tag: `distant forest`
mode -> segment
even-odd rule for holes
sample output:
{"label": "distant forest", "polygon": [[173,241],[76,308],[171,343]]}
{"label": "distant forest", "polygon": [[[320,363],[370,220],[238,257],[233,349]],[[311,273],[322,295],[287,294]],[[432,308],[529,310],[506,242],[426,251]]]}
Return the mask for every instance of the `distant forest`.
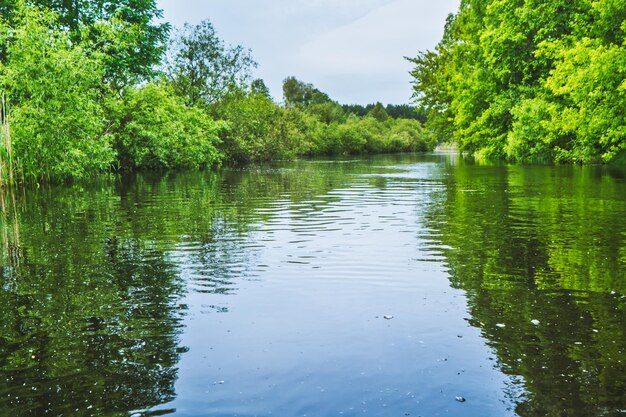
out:
{"label": "distant forest", "polygon": [[364,105],[352,104],[344,104],[342,107],[346,113],[351,113],[363,117],[370,113],[375,107],[382,107],[390,118],[399,119],[401,118],[418,120],[424,124],[427,120],[426,111],[415,106],[404,104],[396,105],[392,104],[388,104],[385,106],[381,103],[376,103],[363,106]]}

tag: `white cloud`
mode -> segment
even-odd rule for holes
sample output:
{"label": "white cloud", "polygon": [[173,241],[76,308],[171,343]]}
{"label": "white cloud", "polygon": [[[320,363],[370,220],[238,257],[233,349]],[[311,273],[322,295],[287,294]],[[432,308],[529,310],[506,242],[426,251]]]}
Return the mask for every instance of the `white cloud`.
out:
{"label": "white cloud", "polygon": [[[297,58],[301,65],[311,73],[344,75],[351,74],[374,74],[397,73],[398,65],[403,66],[404,61],[403,56],[413,56],[420,50],[432,48],[442,35],[444,22],[449,8],[433,2],[417,2],[413,0],[399,0],[375,10],[363,17],[346,25],[321,34],[311,41],[302,45],[299,50]],[[457,1],[448,1],[452,6]]]}

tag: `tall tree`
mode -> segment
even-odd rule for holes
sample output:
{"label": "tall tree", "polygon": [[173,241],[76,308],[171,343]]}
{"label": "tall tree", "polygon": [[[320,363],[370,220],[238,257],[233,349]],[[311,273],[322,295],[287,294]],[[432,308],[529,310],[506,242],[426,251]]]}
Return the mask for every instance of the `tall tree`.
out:
{"label": "tall tree", "polygon": [[434,51],[423,52],[411,60],[415,65],[413,73],[416,100],[430,110],[429,128],[443,137],[457,142],[461,150],[487,157],[500,157],[516,160],[547,159],[582,162],[609,161],[626,152],[626,122],[618,109],[624,108],[624,72],[626,9],[623,1],[607,0],[462,0],[459,12],[448,19],[444,36]]}
{"label": "tall tree", "polygon": [[197,25],[185,24],[183,28],[176,33],[171,42],[171,51],[166,67],[167,77],[178,93],[185,97],[189,105],[196,105],[200,104],[209,105],[214,104],[230,93],[245,86],[250,79],[252,70],[257,64],[252,58],[250,50],[239,45],[234,47],[226,46],[218,36],[210,21],[205,20]]}
{"label": "tall tree", "polygon": [[380,122],[383,122],[385,121],[390,117],[382,104],[383,103],[377,102],[372,109],[368,112],[368,116],[374,118]]}
{"label": "tall tree", "polygon": [[283,82],[283,93],[286,106],[295,107],[306,107],[312,104],[321,104],[332,101],[331,100],[328,95],[319,90],[309,83],[305,83],[293,77],[288,77]]}
{"label": "tall tree", "polygon": [[162,10],[158,8],[156,0],[119,0],[115,2],[104,0],[0,0],[0,14],[8,21],[14,20],[19,4],[32,5],[52,10],[59,16],[54,23],[68,31],[73,42],[91,43],[92,48],[105,53],[105,77],[116,87],[153,76],[155,66],[159,64],[165,51],[170,27],[168,23],[156,23],[155,19],[162,17]]}

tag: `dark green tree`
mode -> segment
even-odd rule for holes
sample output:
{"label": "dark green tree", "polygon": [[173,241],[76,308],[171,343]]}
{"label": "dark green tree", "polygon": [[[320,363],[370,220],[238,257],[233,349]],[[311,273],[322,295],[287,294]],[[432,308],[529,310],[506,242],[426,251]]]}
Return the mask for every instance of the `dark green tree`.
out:
{"label": "dark green tree", "polygon": [[283,82],[283,92],[285,103],[288,107],[306,107],[312,104],[320,104],[332,101],[329,96],[316,88],[311,84],[300,81],[294,77],[288,77]]}
{"label": "dark green tree", "polygon": [[271,97],[270,94],[269,88],[266,86],[265,82],[261,79],[256,79],[251,82],[250,89],[252,93],[256,94],[260,94],[269,98]]}
{"label": "dark green tree", "polygon": [[380,122],[382,122],[386,121],[389,117],[383,105],[379,102],[377,102],[372,109],[368,112],[368,117],[372,117]]}

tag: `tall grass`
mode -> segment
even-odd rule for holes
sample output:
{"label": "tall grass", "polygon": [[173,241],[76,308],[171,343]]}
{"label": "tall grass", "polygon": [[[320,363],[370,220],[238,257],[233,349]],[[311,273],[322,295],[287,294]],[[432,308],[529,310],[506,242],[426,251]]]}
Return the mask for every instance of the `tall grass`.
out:
{"label": "tall grass", "polygon": [[0,189],[0,261],[3,265],[17,267],[21,264],[22,256],[20,241],[20,224],[18,216],[18,207],[15,190],[8,187],[5,189]]}
{"label": "tall grass", "polygon": [[13,184],[15,180],[14,165],[9,119],[9,104],[5,94],[2,92],[0,99],[0,181],[0,185],[8,185]]}

